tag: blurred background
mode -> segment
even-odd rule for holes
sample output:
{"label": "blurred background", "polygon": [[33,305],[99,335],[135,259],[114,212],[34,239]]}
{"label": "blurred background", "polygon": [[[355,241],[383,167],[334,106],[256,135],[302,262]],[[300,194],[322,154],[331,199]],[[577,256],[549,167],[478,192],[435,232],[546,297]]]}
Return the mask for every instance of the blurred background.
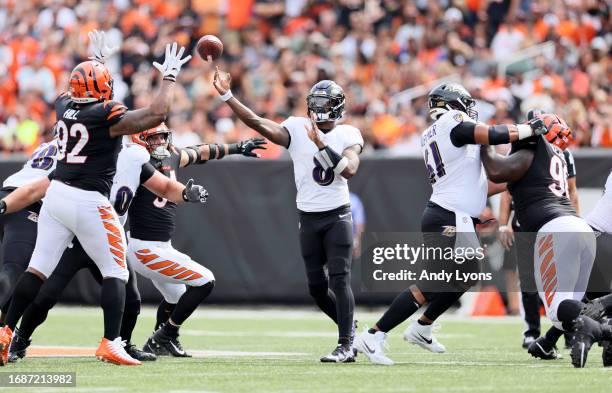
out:
{"label": "blurred background", "polygon": [[[498,0],[133,0],[91,1],[61,0],[0,0],[0,178],[18,170],[26,155],[50,135],[55,120],[52,105],[56,95],[66,89],[71,68],[88,57],[88,30],[104,30],[112,45],[121,45],[121,51],[106,63],[114,76],[115,98],[133,109],[149,104],[160,78],[150,63],[161,60],[165,44],[176,40],[191,51],[204,33],[218,35],[225,45],[223,57],[212,66],[195,56],[181,72],[168,125],[174,130],[173,142],[180,147],[205,142],[231,142],[254,136],[219,99],[211,84],[215,64],[233,75],[233,92],[258,113],[281,122],[289,115],[305,116],[307,92],[318,79],[334,79],[347,93],[347,122],[360,128],[366,142],[359,174],[351,180],[356,239],[354,286],[359,304],[390,301],[394,293],[375,295],[360,292],[359,235],[365,231],[418,231],[421,212],[431,190],[422,161],[419,134],[428,124],[426,97],[430,87],[444,79],[460,82],[478,99],[479,120],[489,123],[522,122],[528,109],[539,108],[561,115],[572,128],[582,214],[588,213],[599,196],[612,166],[611,23],[610,1],[586,0],[548,1]],[[285,150],[270,144],[263,161],[225,160],[182,171],[181,180],[193,177],[210,191],[211,197],[205,208],[189,206],[179,209],[178,231],[173,245],[212,269],[219,282],[211,299],[218,302],[309,302],[298,242],[292,168]],[[66,293],[66,299],[97,304],[99,291],[85,272]],[[503,250],[496,240],[497,224],[481,228],[491,246],[490,269],[503,273]],[[145,302],[160,299],[148,280],[139,280]],[[492,198],[483,218],[496,218],[497,202]],[[504,299],[510,313],[517,313],[516,299]],[[502,292],[507,288],[503,274],[498,283]]]}
{"label": "blurred background", "polygon": [[[612,73],[610,19],[610,2],[603,0],[530,1],[526,0],[416,0],[123,0],[101,1],[52,0],[0,0],[0,150],[5,155],[31,151],[55,122],[51,106],[57,93],[65,90],[71,68],[87,57],[88,30],[103,29],[112,42],[123,49],[107,63],[115,78],[115,98],[133,109],[147,104],[159,79],[150,62],[161,59],[165,43],[177,41],[191,50],[202,34],[217,34],[225,44],[225,54],[218,64],[233,75],[235,92],[259,113],[277,119],[305,113],[305,97],[311,85],[319,79],[332,78],[347,90],[348,120],[362,130],[368,145],[367,153],[398,155],[421,155],[417,135],[427,124],[425,97],[430,85],[442,77],[462,82],[479,101],[478,109],[481,122],[522,122],[525,111],[536,106],[561,115],[575,131],[575,147],[612,147],[610,80]],[[211,86],[212,67],[195,56],[180,76],[180,84],[169,123],[175,131],[175,143],[182,146],[200,142],[232,141],[252,135],[221,104]],[[275,159],[285,152],[273,148],[267,156]]]}

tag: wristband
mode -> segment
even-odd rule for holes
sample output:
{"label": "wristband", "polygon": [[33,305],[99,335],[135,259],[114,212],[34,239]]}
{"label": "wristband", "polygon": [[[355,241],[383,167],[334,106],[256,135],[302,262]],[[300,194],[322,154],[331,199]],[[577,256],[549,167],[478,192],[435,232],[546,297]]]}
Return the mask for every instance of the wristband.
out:
{"label": "wristband", "polygon": [[348,166],[349,162],[348,158],[347,157],[343,157],[333,169],[334,173],[340,175],[344,169]]}
{"label": "wristband", "polygon": [[220,99],[225,102],[229,100],[229,99],[233,97],[231,90],[229,90],[225,93],[226,94],[220,95]]}
{"label": "wristband", "polygon": [[518,124],[516,125],[518,132],[519,138],[517,139],[521,140],[527,138],[528,138],[534,135],[534,133],[532,129],[529,125],[523,124]]}

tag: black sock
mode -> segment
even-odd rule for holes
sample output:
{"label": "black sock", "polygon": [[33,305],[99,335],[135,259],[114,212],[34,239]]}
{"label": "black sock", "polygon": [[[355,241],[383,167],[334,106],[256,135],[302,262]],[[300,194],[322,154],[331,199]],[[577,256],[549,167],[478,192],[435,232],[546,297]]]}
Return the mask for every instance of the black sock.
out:
{"label": "black sock", "polygon": [[557,309],[557,316],[558,320],[562,323],[563,329],[568,332],[572,331],[573,327],[573,322],[579,315],[585,304],[576,300],[570,299],[566,299],[561,301]]}
{"label": "black sock", "polygon": [[155,332],[159,328],[161,324],[167,322],[176,306],[176,304],[166,302],[165,300],[162,300],[158,307],[156,317],[156,322],[154,330]]}
{"label": "black sock", "polygon": [[403,322],[418,310],[421,306],[417,301],[409,288],[396,297],[389,308],[379,320],[376,324],[380,331],[387,332],[391,330]]}
{"label": "black sock", "polygon": [[424,321],[420,319],[418,319],[417,322],[419,325],[424,326],[428,326],[432,324],[431,322]]}
{"label": "black sock", "polygon": [[178,332],[180,327],[172,324],[169,322],[167,322],[163,324],[162,328],[161,328],[164,333],[169,336],[174,337],[178,336]]}
{"label": "black sock", "polygon": [[21,264],[13,263],[9,263],[5,262],[0,268],[0,305],[2,305],[2,311],[8,311],[8,304],[15,287],[15,283],[17,283],[20,277],[24,271]]}
{"label": "black sock", "polygon": [[121,325],[125,304],[125,293],[126,289],[125,282],[117,278],[105,278],[102,283],[101,302],[101,306],[103,310],[104,318],[104,337],[111,341],[119,337],[120,333]]}
{"label": "black sock", "polygon": [[309,285],[309,292],[312,297],[319,308],[330,318],[337,324],[338,323],[337,312],[336,299],[335,295],[328,286],[328,282],[313,285]]}
{"label": "black sock", "polygon": [[44,281],[36,275],[30,272],[25,271],[18,281],[13,292],[13,299],[11,303],[4,323],[12,330],[14,330],[19,320],[28,306],[34,301]]}
{"label": "black sock", "polygon": [[434,321],[442,314],[446,311],[462,296],[464,292],[443,292],[435,295],[435,296],[430,302],[427,308],[424,312],[423,315],[430,320]]}
{"label": "black sock", "polygon": [[560,337],[564,335],[564,331],[554,326],[552,326],[545,334],[545,339],[553,344],[556,344]]}
{"label": "black sock", "polygon": [[353,314],[355,301],[350,284],[350,273],[334,274],[330,276],[330,286],[335,296],[336,302],[336,311],[339,337],[338,344],[346,345],[349,344],[350,340],[353,323]]}
{"label": "black sock", "polygon": [[50,308],[44,307],[40,305],[37,300],[29,305],[22,317],[20,323],[19,330],[20,336],[27,339],[31,337],[36,328],[42,324],[46,319]]}
{"label": "black sock", "polygon": [[212,291],[214,287],[214,281],[210,281],[204,285],[196,287],[188,286],[186,291],[180,298],[175,308],[170,317],[171,320],[177,325],[182,325],[185,320],[191,315],[202,302]]}
{"label": "black sock", "polygon": [[126,302],[121,324],[120,334],[121,338],[129,343],[131,340],[132,334],[136,324],[138,316],[140,312],[140,299],[133,299],[130,301]]}

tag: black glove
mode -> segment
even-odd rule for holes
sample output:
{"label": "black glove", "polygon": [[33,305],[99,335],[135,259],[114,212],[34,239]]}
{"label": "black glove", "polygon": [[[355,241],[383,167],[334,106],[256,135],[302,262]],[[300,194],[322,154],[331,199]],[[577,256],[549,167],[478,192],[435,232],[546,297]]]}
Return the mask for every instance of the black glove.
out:
{"label": "black glove", "polygon": [[265,146],[266,142],[263,138],[252,138],[240,142],[236,144],[237,149],[237,153],[241,154],[248,157],[259,157],[259,154],[253,152],[253,150],[259,149],[266,150]]}
{"label": "black glove", "polygon": [[545,124],[543,119],[540,117],[534,117],[528,121],[528,125],[532,128],[533,134],[537,136],[545,134],[549,131]]}
{"label": "black glove", "polygon": [[205,203],[209,195],[207,191],[203,186],[199,185],[194,185],[194,180],[190,179],[187,183],[182,193],[183,200],[186,202],[199,203]]}

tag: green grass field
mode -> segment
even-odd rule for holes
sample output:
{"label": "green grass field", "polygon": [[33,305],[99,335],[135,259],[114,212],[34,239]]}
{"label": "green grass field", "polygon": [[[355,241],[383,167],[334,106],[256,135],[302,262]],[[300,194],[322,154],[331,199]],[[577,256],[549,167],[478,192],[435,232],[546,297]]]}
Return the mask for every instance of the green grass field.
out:
{"label": "green grass field", "polygon": [[[568,351],[563,351],[564,359],[546,362],[531,358],[520,346],[522,324],[518,318],[470,319],[449,316],[442,319],[438,337],[447,347],[446,354],[433,354],[407,344],[400,338],[405,325],[392,332],[390,342],[390,355],[397,363],[390,367],[372,365],[361,355],[354,364],[320,364],[318,357],[333,348],[335,327],[318,313],[307,310],[244,309],[240,310],[208,309],[203,307],[182,328],[182,341],[186,349],[194,351],[200,357],[189,359],[163,358],[139,367],[119,367],[99,362],[93,357],[51,358],[32,357],[6,367],[0,372],[17,371],[74,371],[77,376],[77,388],[21,388],[11,390],[19,392],[196,392],[267,392],[370,392],[374,393],[397,392],[503,392],[612,393],[612,368],[601,367],[601,349],[597,346],[591,351],[586,369],[574,369],[570,364]],[[35,334],[33,346],[96,347],[102,330],[101,310],[93,308],[64,308],[53,309],[46,324]],[[137,326],[134,341],[141,345],[150,332],[154,322],[154,309],[144,309]],[[359,311],[356,315],[362,323],[370,324],[376,320],[378,313]]]}

